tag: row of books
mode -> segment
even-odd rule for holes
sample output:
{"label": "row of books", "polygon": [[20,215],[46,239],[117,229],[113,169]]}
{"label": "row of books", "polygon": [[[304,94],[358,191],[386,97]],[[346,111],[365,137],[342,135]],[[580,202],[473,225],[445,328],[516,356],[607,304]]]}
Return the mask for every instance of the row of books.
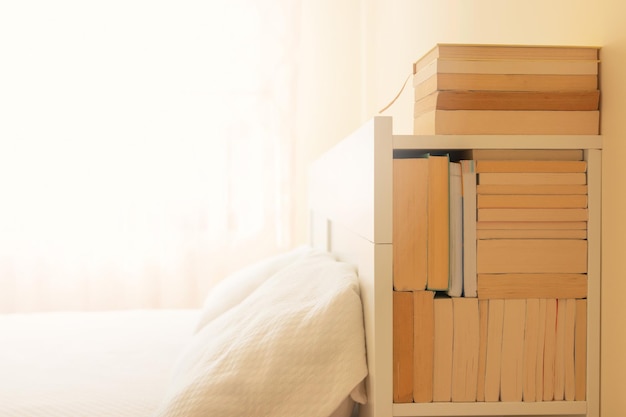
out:
{"label": "row of books", "polygon": [[430,291],[393,292],[393,370],[393,395],[395,403],[426,402],[493,402],[584,401],[586,397],[586,325],[587,303],[585,299],[482,299],[441,297]]}
{"label": "row of books", "polygon": [[578,150],[564,150],[542,151],[542,157],[574,158],[570,160],[541,159],[525,151],[509,151],[508,159],[494,159],[500,156],[487,150],[475,150],[470,156],[474,159],[463,159],[458,162],[451,161],[448,154],[438,155],[426,154],[416,158],[394,159],[393,196],[394,217],[393,238],[394,245],[393,277],[394,289],[400,291],[427,290],[445,292],[452,297],[505,298],[585,298],[587,289],[587,242],[586,238],[587,204],[586,164]]}
{"label": "row of books", "polygon": [[598,82],[599,48],[558,46],[439,44],[413,64],[413,84],[415,93],[414,116],[414,134],[599,134],[599,102],[600,94]]}

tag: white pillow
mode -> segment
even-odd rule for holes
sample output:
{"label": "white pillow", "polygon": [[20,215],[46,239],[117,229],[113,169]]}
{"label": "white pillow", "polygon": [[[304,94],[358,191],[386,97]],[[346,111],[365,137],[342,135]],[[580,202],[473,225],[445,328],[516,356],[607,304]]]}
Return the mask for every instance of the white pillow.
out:
{"label": "white pillow", "polygon": [[271,257],[262,260],[237,271],[220,281],[211,289],[204,302],[198,323],[196,327],[196,332],[200,330],[208,323],[223,313],[241,302],[264,282],[281,269],[285,267],[299,258],[313,251],[311,247],[305,246],[301,246],[287,252]]}
{"label": "white pillow", "polygon": [[344,405],[352,392],[355,401],[365,402],[362,382],[367,374],[362,309],[357,278],[353,267],[336,261],[326,253],[311,253],[280,270],[243,301],[210,322],[196,334],[178,362],[166,399],[154,417],[242,416],[303,417],[327,417]]}

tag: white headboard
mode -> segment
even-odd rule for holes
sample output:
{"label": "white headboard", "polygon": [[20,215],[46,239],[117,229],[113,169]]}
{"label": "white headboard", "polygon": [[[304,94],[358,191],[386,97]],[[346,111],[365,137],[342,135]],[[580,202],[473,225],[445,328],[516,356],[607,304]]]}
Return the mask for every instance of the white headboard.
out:
{"label": "white headboard", "polygon": [[390,289],[392,284],[392,198],[392,122],[390,117],[376,117],[324,154],[311,168],[309,201],[311,226],[310,239],[312,246],[334,253],[340,260],[357,265],[360,281],[365,323],[369,376],[366,384],[368,395],[368,404],[361,408],[360,416],[391,416],[392,380],[392,302]]}

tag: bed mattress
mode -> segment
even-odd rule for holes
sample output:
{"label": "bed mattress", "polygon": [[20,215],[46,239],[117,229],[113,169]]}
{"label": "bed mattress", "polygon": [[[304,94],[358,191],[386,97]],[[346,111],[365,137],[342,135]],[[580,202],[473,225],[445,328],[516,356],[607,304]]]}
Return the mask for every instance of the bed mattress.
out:
{"label": "bed mattress", "polygon": [[162,400],[168,385],[173,364],[192,334],[198,320],[199,310],[130,310],[129,311],[64,313],[16,314],[0,316],[0,417],[141,417],[151,415]]}

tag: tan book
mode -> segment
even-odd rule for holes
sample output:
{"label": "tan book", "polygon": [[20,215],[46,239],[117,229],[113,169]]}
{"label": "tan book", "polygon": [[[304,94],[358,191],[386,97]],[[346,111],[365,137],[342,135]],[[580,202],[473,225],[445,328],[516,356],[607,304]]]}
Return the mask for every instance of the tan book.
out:
{"label": "tan book", "polygon": [[452,299],[453,303],[453,348],[452,381],[451,398],[453,402],[476,402],[477,390],[479,351],[479,334],[480,330],[479,321],[479,313],[478,300],[475,298],[462,298],[456,297]]}
{"label": "tan book", "polygon": [[586,172],[587,165],[586,161],[566,161],[532,160],[476,160],[476,172],[479,173],[555,173],[581,172]]}
{"label": "tan book", "polygon": [[557,184],[545,184],[543,185],[529,184],[516,185],[500,184],[483,185],[477,185],[477,193],[481,195],[489,195],[493,194],[498,195],[507,195],[505,194],[520,195],[524,194],[533,195],[553,195],[557,194],[562,195],[586,195],[588,190],[587,185],[577,184],[567,184],[563,185]]}
{"label": "tan book", "polygon": [[493,74],[520,74],[589,75],[598,75],[598,60],[517,60],[495,59],[491,60],[481,59],[438,58],[429,62],[414,72],[414,82],[418,84],[424,81],[435,74],[440,73]]}
{"label": "tan book", "polygon": [[414,315],[413,319],[414,327],[414,352],[413,385],[413,399],[415,403],[432,402],[433,398],[434,347],[434,292],[430,291],[416,291],[413,293],[414,301]]}
{"label": "tan book", "polygon": [[526,314],[524,336],[524,342],[522,366],[523,368],[523,384],[522,397],[524,402],[532,402],[536,401],[536,378],[538,338],[539,326],[539,307],[540,303],[538,298],[536,299],[526,299]]}
{"label": "tan book", "polygon": [[436,91],[455,90],[506,91],[549,92],[558,91],[563,92],[594,91],[598,89],[598,77],[595,73],[590,75],[534,74],[454,74],[438,73],[424,80],[422,76],[413,76],[414,98],[416,100]]}
{"label": "tan book", "polygon": [[433,401],[438,402],[447,402],[451,401],[452,374],[453,326],[453,310],[452,299],[447,297],[435,297],[434,302],[434,346]]}
{"label": "tan book", "polygon": [[586,398],[586,393],[587,343],[587,300],[583,299],[576,299],[576,306],[575,343],[575,401],[584,401]]}
{"label": "tan book", "polygon": [[475,149],[471,151],[471,157],[475,160],[546,160],[550,161],[565,160],[579,161],[583,160],[583,151],[580,149],[497,149]]}
{"label": "tan book", "polygon": [[393,398],[395,403],[408,403],[413,402],[413,370],[414,366],[413,359],[413,316],[414,312],[413,305],[413,293],[394,291],[393,294]]}
{"label": "tan book", "polygon": [[500,239],[496,240],[477,240],[477,274],[526,273],[562,273],[585,274],[587,270],[587,240],[550,239]]}
{"label": "tan book", "polygon": [[500,397],[502,402],[509,402],[522,401],[523,383],[523,374],[524,336],[526,312],[526,300],[522,299],[506,299],[504,303],[503,334],[502,339],[501,392]]}
{"label": "tan book", "polygon": [[477,229],[476,224],[477,220],[476,213],[476,174],[474,168],[474,161],[470,160],[461,160],[463,197],[463,292],[465,297],[476,297],[476,247]]}
{"label": "tan book", "polygon": [[476,230],[476,239],[587,239],[587,229],[574,229],[570,230],[566,229],[492,229],[490,230]]}
{"label": "tan book", "polygon": [[560,222],[586,222],[588,219],[588,209],[584,208],[563,208],[555,209],[533,208],[478,208],[477,215],[478,222]]}
{"label": "tan book", "polygon": [[477,207],[480,208],[587,208],[587,195],[580,194],[578,195],[567,195],[563,194],[559,195],[508,194],[478,194],[477,199]]}
{"label": "tan book", "polygon": [[550,401],[554,400],[555,372],[556,333],[557,319],[557,299],[546,299],[546,315],[544,344],[543,373],[543,401]]}
{"label": "tan book", "polygon": [[427,289],[446,291],[449,287],[449,256],[450,252],[449,217],[449,155],[429,155],[428,159],[429,163],[428,201],[427,216],[428,220],[427,233],[427,253],[428,257],[427,282]]}
{"label": "tan book", "polygon": [[486,373],[487,351],[488,324],[489,304],[489,300],[478,300],[479,314],[479,344],[477,372],[476,397],[476,401],[485,402],[485,381]]}
{"label": "tan book", "polygon": [[557,301],[556,337],[555,350],[554,385],[554,400],[559,401],[564,400],[565,380],[565,359],[564,355],[565,351],[566,309],[567,300],[562,298],[558,298]]}
{"label": "tan book", "polygon": [[539,308],[537,326],[537,351],[536,364],[535,379],[536,377],[535,386],[535,401],[543,401],[543,382],[544,360],[545,333],[547,300],[544,298],[539,300]]}
{"label": "tan book", "polygon": [[586,173],[577,173],[486,173],[478,174],[478,184],[485,185],[568,185],[582,185],[586,184]]}
{"label": "tan book", "polygon": [[425,158],[412,158],[408,159],[393,159],[393,166],[393,275],[394,289],[401,291],[422,290],[426,289],[427,273],[427,205],[429,160]]}
{"label": "tan book", "polygon": [[497,110],[434,110],[424,113],[414,119],[414,135],[481,135],[504,134],[551,135],[599,135],[599,111],[531,111]]}
{"label": "tan book", "polygon": [[591,46],[569,46],[547,45],[516,45],[482,44],[439,43],[413,63],[414,74],[429,63],[437,59],[451,58],[460,59],[465,59],[500,60],[504,59],[513,60],[545,60],[549,61],[560,60],[597,60],[599,56],[599,48]]}
{"label": "tan book", "polygon": [[575,229],[584,230],[588,227],[586,221],[569,222],[565,221],[543,222],[517,221],[508,221],[504,222],[498,221],[477,221],[476,226],[477,230],[490,230],[507,229],[522,230],[545,229],[550,229],[554,230],[563,229],[568,229],[573,230]]}
{"label": "tan book", "polygon": [[565,327],[563,360],[564,362],[564,400],[569,401],[574,401],[576,394],[575,363],[575,336],[576,314],[576,299],[570,298],[565,300]]}
{"label": "tan book", "polygon": [[463,263],[464,228],[463,219],[464,215],[463,208],[463,190],[461,164],[458,162],[450,162],[449,165],[449,284],[447,294],[453,297],[460,297],[463,293],[463,272],[464,268]]}
{"label": "tan book", "polygon": [[435,109],[444,110],[527,110],[586,111],[599,110],[599,90],[587,91],[574,91],[564,92],[560,91],[542,92],[516,91],[483,91],[473,90],[469,91],[457,90],[445,90],[434,92],[420,98],[414,102],[414,118],[424,113]]}
{"label": "tan book", "polygon": [[587,274],[551,273],[547,274],[537,273],[525,273],[521,274],[509,273],[500,273],[498,274],[478,274],[478,298],[483,299],[503,298],[501,299],[520,298],[586,298],[587,294]]}
{"label": "tan book", "polygon": [[504,300],[500,299],[489,300],[488,315],[487,346],[487,356],[485,368],[485,402],[494,402],[500,400],[500,382],[502,350],[503,323],[504,315]]}

